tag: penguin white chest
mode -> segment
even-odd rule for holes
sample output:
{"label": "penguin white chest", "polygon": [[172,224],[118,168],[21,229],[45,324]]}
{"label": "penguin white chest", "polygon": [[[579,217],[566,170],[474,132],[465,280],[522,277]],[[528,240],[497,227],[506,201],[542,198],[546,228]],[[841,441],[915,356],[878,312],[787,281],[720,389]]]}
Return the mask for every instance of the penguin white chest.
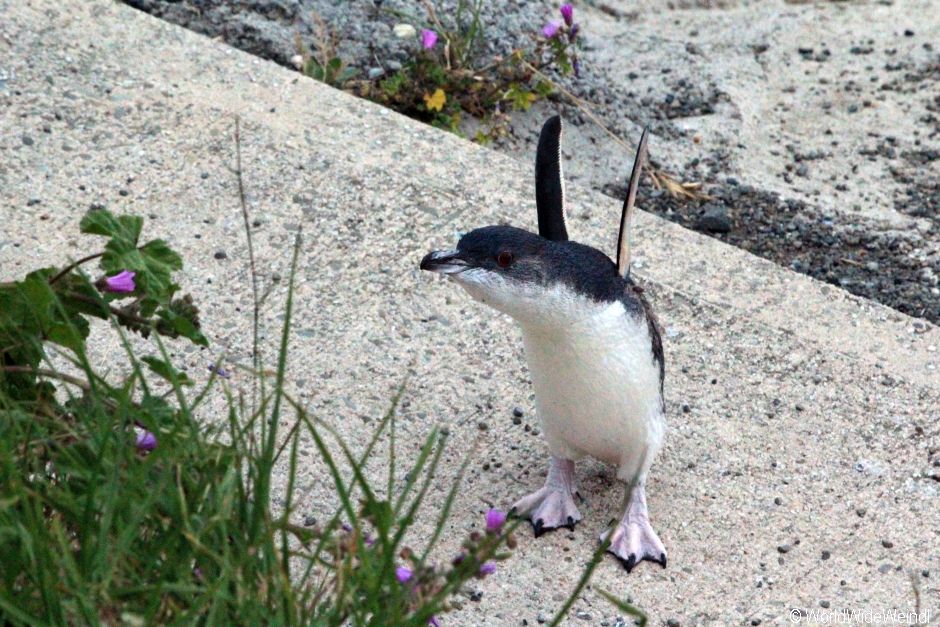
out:
{"label": "penguin white chest", "polygon": [[659,365],[653,355],[650,333],[645,317],[626,312],[621,302],[598,306],[597,313],[573,325],[540,327],[522,325],[525,349],[535,391],[537,410],[541,418],[548,443],[554,454],[574,460],[585,455],[622,467],[621,471],[628,474],[642,469],[635,467],[646,450],[650,461],[661,443],[665,428],[660,387]]}

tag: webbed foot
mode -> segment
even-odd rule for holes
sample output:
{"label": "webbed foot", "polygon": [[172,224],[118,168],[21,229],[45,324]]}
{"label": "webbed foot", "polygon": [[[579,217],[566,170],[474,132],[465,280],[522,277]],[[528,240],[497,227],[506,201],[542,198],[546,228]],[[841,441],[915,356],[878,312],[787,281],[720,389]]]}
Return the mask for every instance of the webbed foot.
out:
{"label": "webbed foot", "polygon": [[576,490],[574,484],[574,461],[553,457],[545,485],[539,490],[516,501],[509,514],[528,518],[532,523],[536,538],[549,530],[565,527],[572,529],[582,517],[574,501]]}
{"label": "webbed foot", "polygon": [[666,549],[649,522],[644,486],[640,484],[635,487],[627,504],[622,520],[615,526],[601,534],[600,542],[610,539],[610,545],[607,550],[619,559],[629,574],[639,562],[646,560],[658,563],[665,568],[667,563]]}

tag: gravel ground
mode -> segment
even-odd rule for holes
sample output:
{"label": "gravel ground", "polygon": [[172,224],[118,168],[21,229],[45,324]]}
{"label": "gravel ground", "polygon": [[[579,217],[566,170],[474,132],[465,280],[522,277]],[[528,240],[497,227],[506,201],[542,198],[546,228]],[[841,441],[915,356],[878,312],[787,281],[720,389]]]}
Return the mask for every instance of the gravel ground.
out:
{"label": "gravel ground", "polygon": [[[652,128],[652,162],[679,180],[701,182],[710,198],[683,202],[648,187],[639,196],[642,208],[849,291],[934,322],[940,321],[940,56],[933,43],[940,40],[940,14],[929,10],[930,0],[887,0],[876,4],[724,1],[609,0],[574,4],[584,32],[581,79],[562,81],[615,133],[633,143],[643,125]],[[288,66],[299,44],[316,38],[318,17],[336,33],[339,55],[367,76],[376,77],[399,69],[417,43],[394,38],[392,26],[420,9],[418,3],[401,1],[269,0],[125,0],[131,5]],[[550,112],[559,109],[571,124],[565,147],[568,177],[612,195],[622,195],[624,173],[632,156],[589,120],[585,112],[559,99],[514,116],[511,135],[495,143],[495,148],[530,160],[539,125]],[[554,14],[555,3],[536,0],[491,0],[486,11],[487,54],[501,53],[521,44]]]}

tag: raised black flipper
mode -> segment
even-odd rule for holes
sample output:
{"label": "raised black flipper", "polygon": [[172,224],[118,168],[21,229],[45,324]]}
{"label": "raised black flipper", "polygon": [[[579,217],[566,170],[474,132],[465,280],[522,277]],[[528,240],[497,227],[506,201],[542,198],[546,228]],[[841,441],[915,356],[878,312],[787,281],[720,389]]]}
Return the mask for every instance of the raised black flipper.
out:
{"label": "raised black flipper", "polygon": [[631,220],[638,186],[642,171],[642,167],[646,159],[647,149],[648,128],[644,128],[637,150],[628,186],[627,195],[624,201],[617,246],[617,267],[618,273],[621,277],[625,277],[629,274],[630,262],[629,233]]}
{"label": "raised black flipper", "polygon": [[540,133],[535,164],[535,184],[539,234],[546,239],[557,241],[567,241],[565,195],[565,188],[562,165],[561,154],[562,119],[556,114],[545,122]]}

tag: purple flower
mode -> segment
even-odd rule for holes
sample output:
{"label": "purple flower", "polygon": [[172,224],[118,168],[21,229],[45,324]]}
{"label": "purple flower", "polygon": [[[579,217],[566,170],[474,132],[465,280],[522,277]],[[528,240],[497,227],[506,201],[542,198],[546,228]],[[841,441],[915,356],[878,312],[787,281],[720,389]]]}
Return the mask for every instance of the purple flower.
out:
{"label": "purple flower", "polygon": [[496,563],[492,561],[489,561],[480,566],[479,574],[483,576],[490,575],[496,571],[497,567]]}
{"label": "purple flower", "polygon": [[428,29],[422,29],[421,35],[422,47],[427,50],[433,49],[437,42],[438,36],[436,32],[432,30]]}
{"label": "purple flower", "polygon": [[577,22],[571,26],[568,37],[570,43],[574,43],[580,30],[580,26]]}
{"label": "purple flower", "polygon": [[105,279],[105,290],[109,292],[120,293],[129,293],[135,290],[134,279],[136,272],[124,270],[118,274]]}
{"label": "purple flower", "polygon": [[486,530],[490,533],[498,533],[505,522],[507,517],[506,513],[495,509],[490,509],[486,515]]}
{"label": "purple flower", "polygon": [[408,581],[412,578],[413,574],[412,570],[404,566],[400,566],[396,568],[395,573],[396,578],[399,583],[404,583]]}
{"label": "purple flower", "polygon": [[157,439],[153,433],[145,430],[142,430],[137,433],[136,442],[136,448],[140,451],[147,451],[145,452],[153,451],[157,445]]}
{"label": "purple flower", "polygon": [[571,26],[573,22],[573,6],[569,3],[565,3],[560,8],[560,12],[566,25]]}
{"label": "purple flower", "polygon": [[217,373],[215,374],[222,378],[228,379],[231,377],[231,373],[222,367],[218,367],[213,364],[208,366],[209,371]]}
{"label": "purple flower", "polygon": [[556,20],[552,20],[545,25],[542,30],[542,33],[545,37],[550,39],[555,37],[558,33],[561,27],[562,23]]}
{"label": "purple flower", "polygon": [[433,616],[429,619],[427,624],[433,627],[440,627],[440,623],[439,622],[435,616]]}
{"label": "purple flower", "polygon": [[578,58],[574,58],[572,64],[574,75],[576,78],[580,78],[581,74],[581,66]]}

